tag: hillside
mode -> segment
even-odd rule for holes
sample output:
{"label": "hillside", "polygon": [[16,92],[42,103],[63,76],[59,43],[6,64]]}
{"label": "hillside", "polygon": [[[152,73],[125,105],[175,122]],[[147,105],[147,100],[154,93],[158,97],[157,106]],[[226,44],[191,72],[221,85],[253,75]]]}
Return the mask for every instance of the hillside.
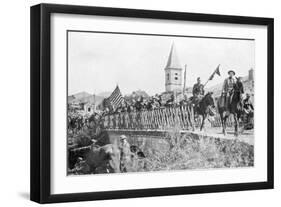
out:
{"label": "hillside", "polygon": [[89,96],[92,95],[84,91],[82,92],[81,92],[74,94],[73,94],[68,97],[74,97],[76,99],[81,99]]}
{"label": "hillside", "polygon": [[97,95],[92,95],[86,92],[81,92],[68,96],[68,103],[87,103],[94,104],[98,105],[99,104],[103,101],[105,97]]}
{"label": "hillside", "polygon": [[106,98],[110,96],[112,92],[105,91],[107,92],[102,92],[97,94],[97,96],[103,97]]}

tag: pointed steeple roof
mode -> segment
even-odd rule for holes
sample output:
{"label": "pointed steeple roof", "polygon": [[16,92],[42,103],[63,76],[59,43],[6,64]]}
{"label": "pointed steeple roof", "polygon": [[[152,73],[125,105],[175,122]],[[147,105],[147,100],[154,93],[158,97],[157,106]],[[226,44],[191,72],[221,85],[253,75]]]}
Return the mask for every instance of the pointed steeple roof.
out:
{"label": "pointed steeple roof", "polygon": [[171,48],[167,63],[166,68],[176,68],[180,69],[182,68],[180,64],[177,56],[175,46],[173,42]]}

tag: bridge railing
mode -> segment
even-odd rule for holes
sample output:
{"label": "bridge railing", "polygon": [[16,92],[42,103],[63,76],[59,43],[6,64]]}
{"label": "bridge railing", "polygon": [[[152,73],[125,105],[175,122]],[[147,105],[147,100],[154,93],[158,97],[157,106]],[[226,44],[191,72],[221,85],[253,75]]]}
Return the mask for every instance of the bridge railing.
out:
{"label": "bridge railing", "polygon": [[113,129],[165,129],[177,126],[177,127],[188,130],[194,126],[194,112],[192,106],[179,106],[175,107],[159,108],[158,109],[138,111],[128,112],[122,112],[111,114],[105,115],[103,122],[104,128]]}

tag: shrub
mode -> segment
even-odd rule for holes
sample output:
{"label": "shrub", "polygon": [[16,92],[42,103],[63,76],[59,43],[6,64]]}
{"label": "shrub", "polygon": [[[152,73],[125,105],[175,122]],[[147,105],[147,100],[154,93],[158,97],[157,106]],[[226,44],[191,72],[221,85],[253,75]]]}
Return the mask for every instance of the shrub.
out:
{"label": "shrub", "polygon": [[254,150],[252,145],[235,140],[225,140],[217,139],[201,135],[192,134],[181,134],[178,129],[173,129],[164,137],[169,146],[169,150],[157,150],[147,154],[147,167],[146,171],[171,170],[194,169],[224,168],[229,167],[248,167],[254,165]]}

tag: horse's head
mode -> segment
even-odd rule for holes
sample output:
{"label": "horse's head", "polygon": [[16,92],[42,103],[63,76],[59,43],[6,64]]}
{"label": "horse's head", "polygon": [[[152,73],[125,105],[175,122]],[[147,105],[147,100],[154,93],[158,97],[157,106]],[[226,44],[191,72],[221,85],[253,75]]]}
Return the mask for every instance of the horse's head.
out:
{"label": "horse's head", "polygon": [[213,92],[209,92],[203,97],[202,101],[206,104],[205,105],[213,107],[215,107],[215,102],[213,96]]}
{"label": "horse's head", "polygon": [[203,98],[201,101],[206,108],[207,113],[212,116],[216,115],[215,114],[215,102],[213,96],[213,92],[208,92]]}

